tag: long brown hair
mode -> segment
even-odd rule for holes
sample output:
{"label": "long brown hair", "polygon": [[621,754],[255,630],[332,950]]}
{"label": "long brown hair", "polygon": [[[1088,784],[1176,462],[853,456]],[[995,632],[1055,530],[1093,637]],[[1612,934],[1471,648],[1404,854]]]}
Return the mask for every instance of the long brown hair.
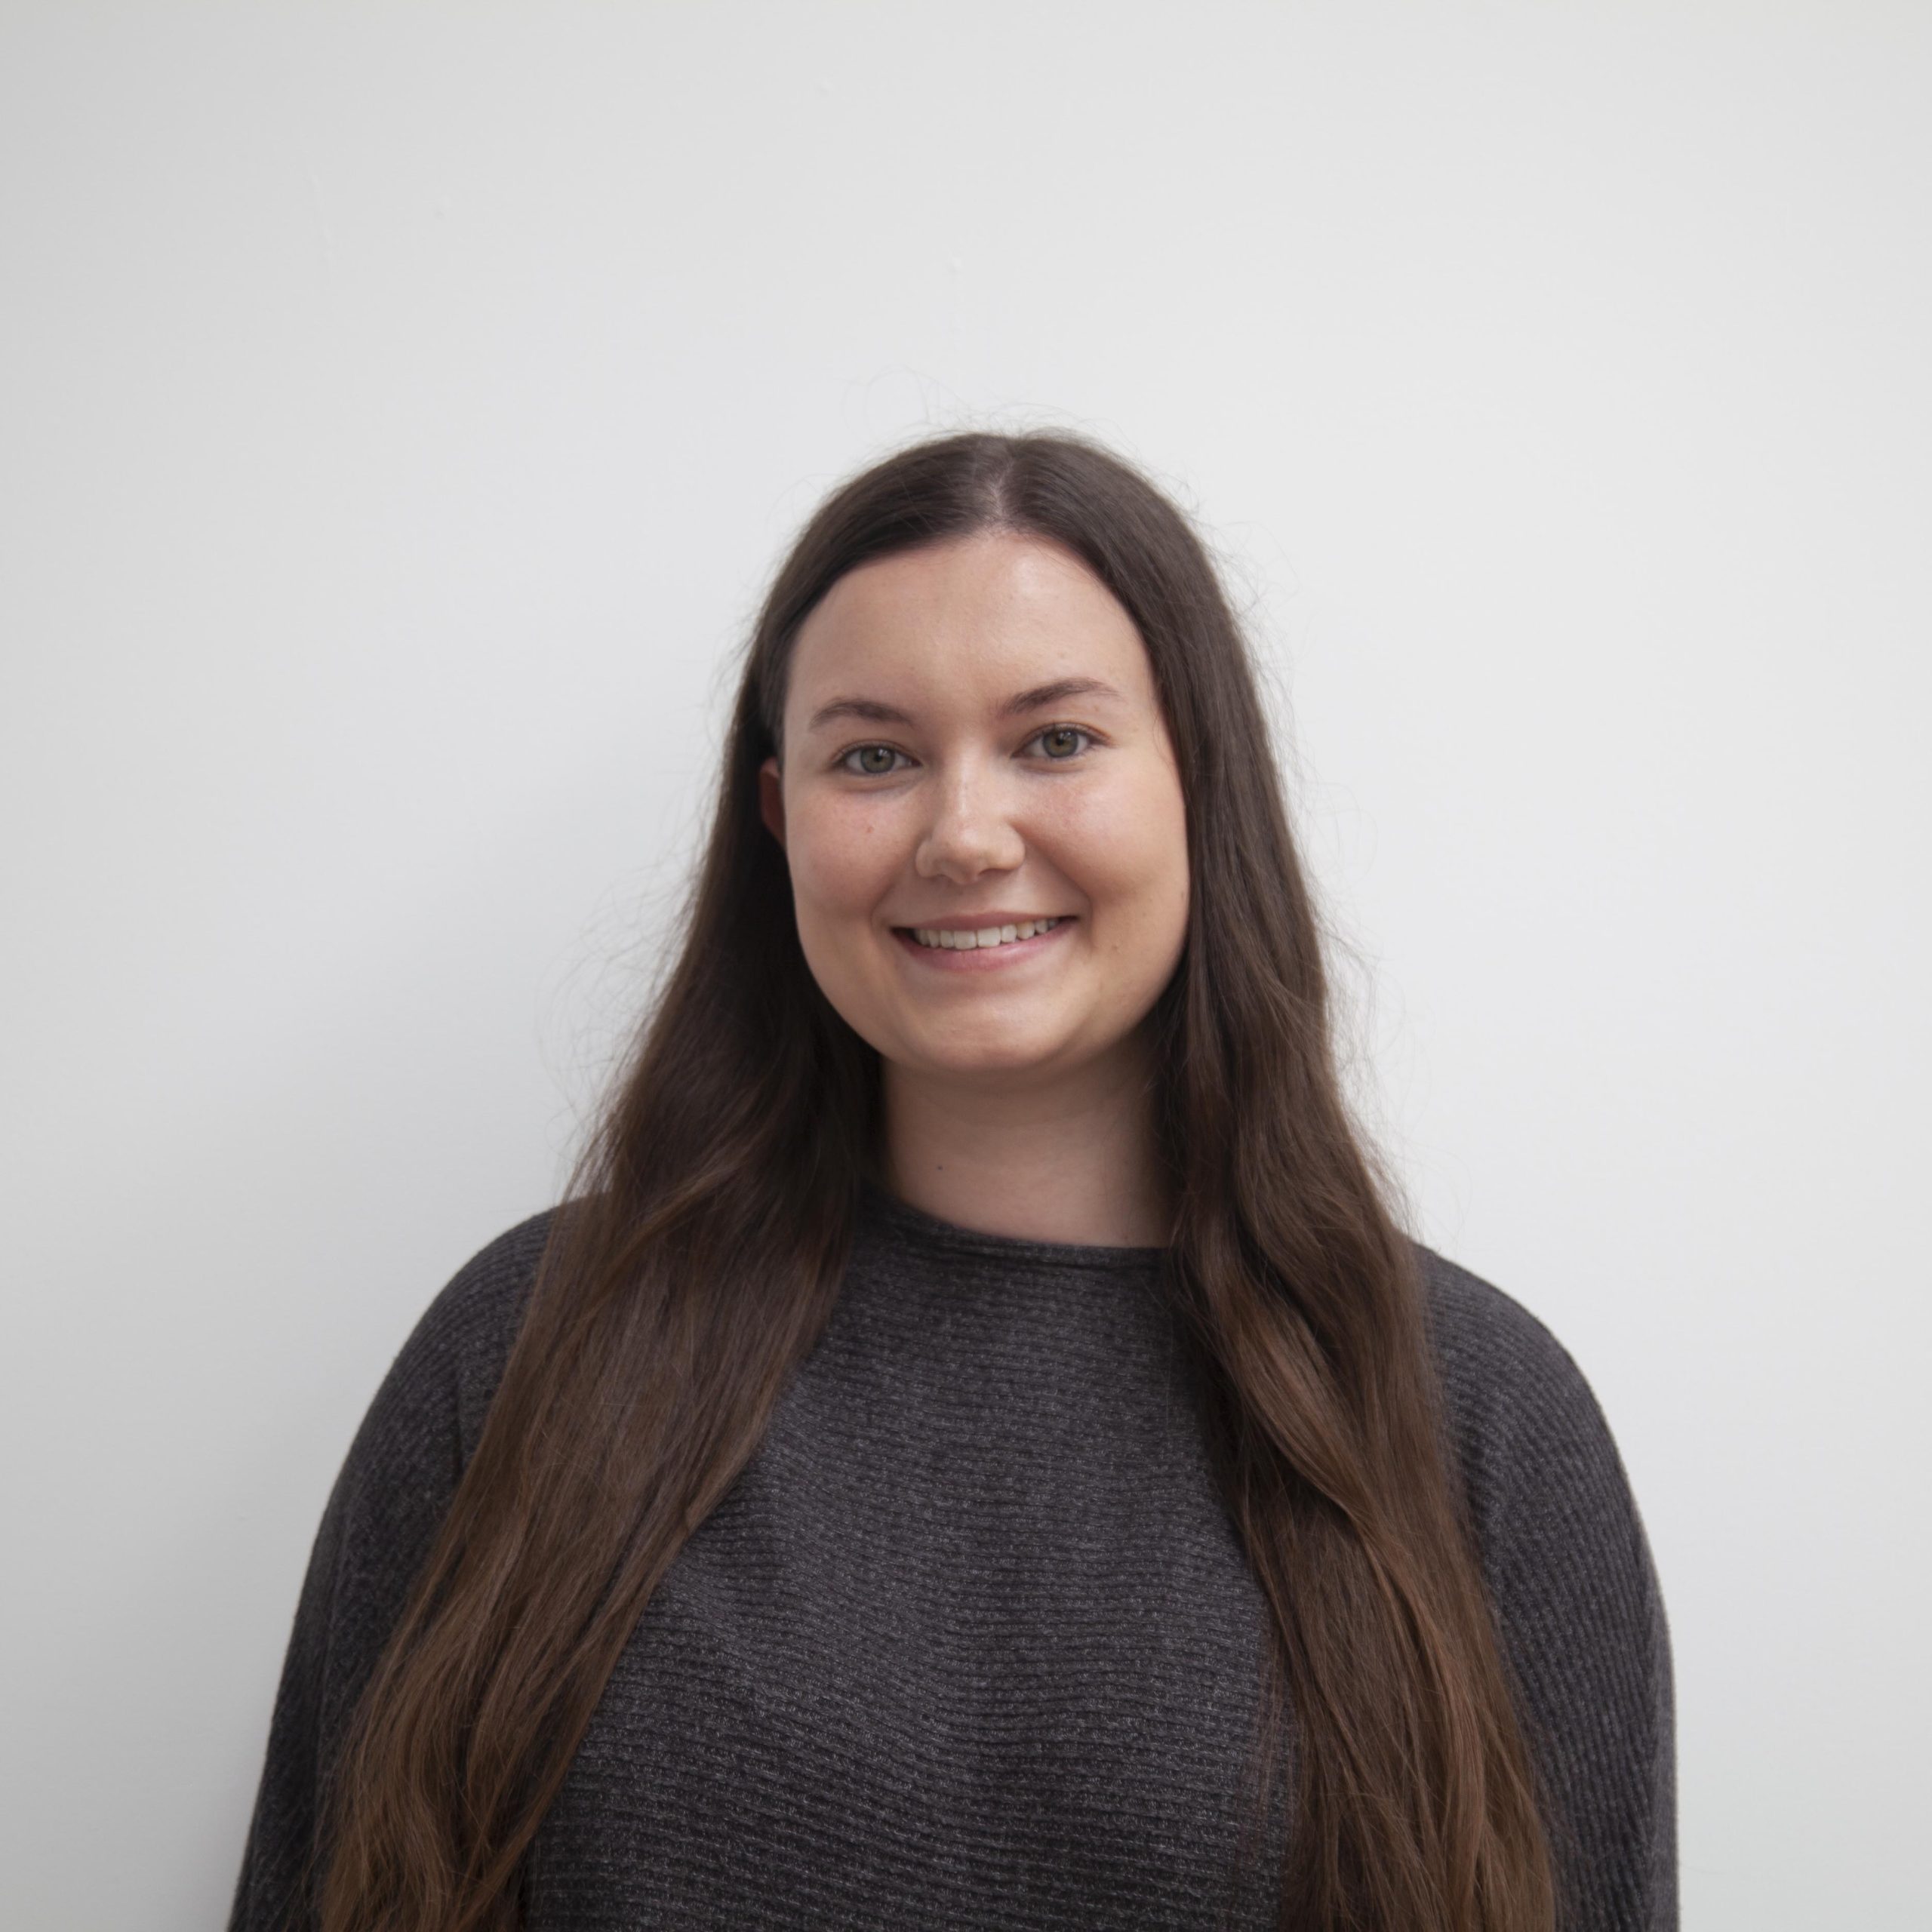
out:
{"label": "long brown hair", "polygon": [[1157,1045],[1158,1140],[1178,1209],[1163,1276],[1209,1369],[1211,1445],[1229,1509],[1271,1611],[1260,1764],[1291,1777],[1294,1804],[1280,1885],[1281,1924],[1318,1932],[1549,1932],[1554,1889],[1535,1786],[1441,1420],[1415,1249],[1393,1220],[1389,1179],[1353,1131],[1337,1079],[1318,924],[1294,844],[1247,649],[1211,559],[1181,511],[1128,464],[1074,435],[968,434],[926,441],[877,463],[823,503],[778,570],[749,641],[707,846],[682,920],[681,946],[555,1221],[522,1323],[471,1461],[334,1767],[319,1902],[322,1932],[508,1932],[518,1924],[519,1871],[622,1649],[685,1541],[733,1484],[832,1309],[878,1134],[878,1060],[818,989],[798,944],[785,855],[760,820],[756,773],[779,746],[789,654],[801,622],[838,578],[866,559],[996,528],[1054,540],[1083,560],[1128,611],[1144,641],[1185,789],[1192,903],[1180,963],[1146,1022]]}

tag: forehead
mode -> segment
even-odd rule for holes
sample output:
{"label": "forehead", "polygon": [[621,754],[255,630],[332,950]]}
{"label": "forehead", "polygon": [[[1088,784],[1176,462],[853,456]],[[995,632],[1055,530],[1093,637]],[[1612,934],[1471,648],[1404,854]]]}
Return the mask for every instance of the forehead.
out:
{"label": "forehead", "polygon": [[997,701],[1014,686],[1080,675],[1105,680],[1131,703],[1154,703],[1151,671],[1139,633],[1127,611],[1079,558],[1059,546],[1037,538],[1002,533],[981,534],[869,561],[839,578],[805,620],[795,641],[786,701],[788,720],[801,719],[834,692],[896,702]]}

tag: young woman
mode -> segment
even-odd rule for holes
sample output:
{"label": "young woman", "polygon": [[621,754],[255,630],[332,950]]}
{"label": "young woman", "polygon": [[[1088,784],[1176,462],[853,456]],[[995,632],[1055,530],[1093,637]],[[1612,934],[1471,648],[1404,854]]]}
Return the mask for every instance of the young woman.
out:
{"label": "young woman", "polygon": [[1676,1924],[1673,1724],[1668,1631],[1641,1522],[1601,1411],[1572,1358],[1515,1301],[1404,1235],[1338,1091],[1318,937],[1244,648],[1212,565],[1180,512],[1131,467],[1076,438],[961,435],[913,447],[857,477],[823,505],[781,566],[752,639],[679,958],[566,1202],[493,1242],[434,1301],[379,1390],[328,1504],[300,1600],[231,1932],[605,1932],[647,1927],[1286,1927],[1369,1932],[1549,1932]]}

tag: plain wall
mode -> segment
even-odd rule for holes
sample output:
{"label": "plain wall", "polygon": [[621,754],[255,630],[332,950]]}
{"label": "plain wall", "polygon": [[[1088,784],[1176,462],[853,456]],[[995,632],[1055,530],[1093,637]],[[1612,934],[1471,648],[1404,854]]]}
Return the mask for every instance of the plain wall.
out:
{"label": "plain wall", "polygon": [[1225,553],[1281,712],[1296,817],[1334,924],[1361,1107],[1410,1186],[1421,1235],[1535,1309],[1583,1364],[1617,1433],[1656,1549],[1676,1646],[1685,1925],[1719,1932],[1924,1924],[1927,1259],[1928,531],[1932,531],[1932,12],[1915,5],[674,5],[97,6],[12,1],[0,14],[0,799],[4,799],[5,1595],[0,1597],[0,1918],[38,1932],[191,1932],[226,1914],[297,1587],[327,1488],[386,1365],[435,1290],[482,1242],[552,1198],[703,826],[734,652],[779,551],[830,483],[922,429],[1065,423],[1102,436],[1177,492]]}

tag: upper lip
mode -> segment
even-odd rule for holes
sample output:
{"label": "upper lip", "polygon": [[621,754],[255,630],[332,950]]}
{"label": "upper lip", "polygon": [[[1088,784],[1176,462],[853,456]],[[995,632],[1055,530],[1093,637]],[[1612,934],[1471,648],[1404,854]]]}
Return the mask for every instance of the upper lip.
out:
{"label": "upper lip", "polygon": [[992,909],[981,912],[954,912],[930,918],[901,922],[903,930],[937,930],[974,931],[1073,916],[1061,913]]}

